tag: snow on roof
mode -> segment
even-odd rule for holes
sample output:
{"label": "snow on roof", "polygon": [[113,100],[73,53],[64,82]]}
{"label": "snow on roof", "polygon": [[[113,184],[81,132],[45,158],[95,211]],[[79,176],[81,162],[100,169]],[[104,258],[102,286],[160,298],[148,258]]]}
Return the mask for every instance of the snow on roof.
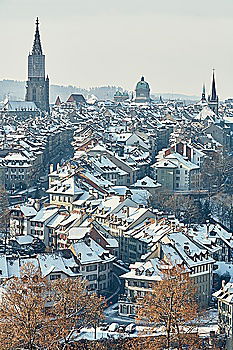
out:
{"label": "snow on roof", "polygon": [[195,228],[190,228],[188,233],[197,239],[203,244],[216,243],[216,240],[219,239],[223,240],[227,245],[233,248],[233,240],[232,233],[227,231],[227,230],[218,223],[215,223],[211,224],[204,224],[195,226]]}
{"label": "snow on roof", "polygon": [[180,232],[173,232],[169,233],[167,237],[170,241],[170,245],[173,246],[182,258],[188,265],[189,266],[194,266],[205,263],[214,263],[215,261],[214,259],[207,257],[203,258],[207,253],[208,250],[202,245],[196,242],[188,236],[183,232],[179,231]]}
{"label": "snow on roof", "polygon": [[72,227],[69,231],[68,239],[71,240],[76,240],[83,239],[86,235],[86,234],[90,232],[91,228],[90,227],[86,227],[80,226],[78,227]]}
{"label": "snow on roof", "polygon": [[184,159],[184,157],[180,154],[176,152],[174,152],[172,153],[167,156],[166,155],[166,159],[168,159],[172,161],[177,161],[181,163],[182,163],[183,166],[191,169],[197,169],[201,168],[197,165],[188,160]]}
{"label": "snow on roof", "polygon": [[75,196],[73,195],[83,194],[84,191],[80,188],[79,188],[77,184],[74,176],[71,177],[67,179],[59,182],[58,182],[55,184],[52,183],[50,188],[46,191],[51,194],[70,195]]}
{"label": "snow on roof", "polygon": [[119,244],[117,240],[113,238],[107,238],[106,240],[108,243],[108,247],[111,248],[118,248],[119,246]]}
{"label": "snow on roof", "polygon": [[54,216],[47,224],[48,227],[51,228],[55,228],[63,221],[67,219],[68,215],[64,215],[59,213],[56,213],[58,214]]}
{"label": "snow on roof", "polygon": [[106,151],[106,148],[102,145],[98,144],[92,148],[91,149],[90,151],[97,151],[102,152]]}
{"label": "snow on roof", "polygon": [[231,282],[233,282],[233,264],[228,262],[220,261],[216,261],[215,264],[216,267],[217,265],[217,270],[216,268],[213,272],[221,276],[225,274],[229,274],[231,278]]}
{"label": "snow on roof", "polygon": [[171,161],[167,159],[159,159],[156,163],[152,165],[152,167],[161,168],[165,168],[163,167],[170,168],[177,168],[178,166],[179,165],[175,164]]}
{"label": "snow on roof", "polygon": [[131,187],[135,187],[152,188],[156,188],[161,187],[161,184],[158,183],[154,180],[148,176],[146,176],[140,180],[137,180],[133,185],[132,183]]}
{"label": "snow on roof", "polygon": [[18,161],[28,161],[28,157],[25,156],[25,154],[24,156],[22,152],[11,152],[3,159],[6,160],[13,161],[11,160]]}
{"label": "snow on roof", "polygon": [[219,299],[223,302],[232,303],[233,301],[233,284],[232,282],[228,282],[227,284],[223,286],[220,290],[214,293],[213,292],[213,296],[217,297]]}
{"label": "snow on roof", "polygon": [[30,235],[23,235],[21,236],[15,236],[15,240],[21,245],[27,245],[32,243],[34,239],[34,237]]}
{"label": "snow on roof", "polygon": [[25,205],[20,205],[20,208],[19,208],[22,212],[25,217],[32,217],[36,215],[37,214],[37,210],[34,207]]}
{"label": "snow on roof", "polygon": [[93,196],[87,191],[85,191],[78,199],[73,202],[73,205],[81,206],[82,205],[89,199]]}
{"label": "snow on roof", "polygon": [[139,189],[131,189],[132,195],[131,197],[133,201],[141,205],[148,206],[148,201],[151,195],[147,190]]}
{"label": "snow on roof", "polygon": [[84,172],[85,177],[92,181],[97,185],[100,187],[108,187],[113,185],[113,183],[107,180],[100,176],[97,176],[97,174],[93,174],[87,171]]}
{"label": "snow on roof", "polygon": [[76,255],[80,261],[81,264],[85,264],[96,263],[103,261],[102,260],[96,252],[89,246],[84,241],[80,241],[78,242],[73,244],[73,249],[76,254]]}
{"label": "snow on roof", "polygon": [[46,207],[42,207],[37,213],[36,216],[35,216],[30,220],[33,221],[44,222],[48,220],[59,211],[59,208],[55,206],[50,206]]}
{"label": "snow on roof", "polygon": [[71,214],[67,217],[60,223],[61,226],[65,226],[72,223],[73,222],[79,219],[82,215],[81,213],[74,213],[72,214]]}
{"label": "snow on roof", "polygon": [[39,110],[34,102],[26,101],[8,101],[4,107],[6,106],[8,112],[9,111],[39,111]]}
{"label": "snow on roof", "polygon": [[131,192],[127,186],[113,186],[111,189],[119,195],[124,196],[128,190],[129,191]]}
{"label": "snow on roof", "polygon": [[132,279],[147,280],[153,282],[162,280],[161,279],[161,272],[159,269],[160,264],[158,258],[154,258],[144,262],[137,262],[133,264],[130,265],[130,271],[120,276],[120,278],[127,279]]}
{"label": "snow on roof", "polygon": [[205,106],[201,111],[196,117],[196,119],[203,120],[208,119],[206,118],[210,118],[213,122],[214,121],[218,119],[218,117],[209,106]]}
{"label": "snow on roof", "polygon": [[62,272],[66,274],[67,275],[74,277],[78,275],[78,274],[73,272],[70,267],[77,266],[73,257],[69,258],[68,259],[63,257],[59,254],[53,253],[48,253],[46,254],[38,254],[37,258],[38,258],[39,263],[42,275],[45,276],[52,272]]}

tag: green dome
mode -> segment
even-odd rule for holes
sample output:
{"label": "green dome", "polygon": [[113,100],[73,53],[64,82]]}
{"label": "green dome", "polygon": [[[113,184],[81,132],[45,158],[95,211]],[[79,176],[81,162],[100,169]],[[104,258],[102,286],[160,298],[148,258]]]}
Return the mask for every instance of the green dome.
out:
{"label": "green dome", "polygon": [[144,89],[149,90],[149,85],[144,79],[144,77],[142,77],[140,81],[137,83],[136,88],[137,89]]}

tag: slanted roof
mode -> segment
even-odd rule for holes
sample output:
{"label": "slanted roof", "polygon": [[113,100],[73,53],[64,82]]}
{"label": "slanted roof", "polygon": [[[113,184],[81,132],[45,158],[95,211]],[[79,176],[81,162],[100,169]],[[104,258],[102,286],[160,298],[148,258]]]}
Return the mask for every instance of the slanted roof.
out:
{"label": "slanted roof", "polygon": [[86,103],[86,101],[83,95],[81,94],[71,94],[67,101],[68,102],[74,102],[78,104],[81,103]]}

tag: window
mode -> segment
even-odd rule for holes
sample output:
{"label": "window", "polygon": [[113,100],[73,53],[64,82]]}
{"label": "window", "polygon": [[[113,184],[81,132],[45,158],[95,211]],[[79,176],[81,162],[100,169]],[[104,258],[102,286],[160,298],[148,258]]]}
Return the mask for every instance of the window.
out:
{"label": "window", "polygon": [[104,274],[102,275],[100,275],[99,278],[100,281],[105,280],[106,280],[106,275]]}
{"label": "window", "polygon": [[61,274],[53,274],[55,275],[50,275],[50,280],[54,280],[59,279],[61,278]]}
{"label": "window", "polygon": [[97,275],[95,274],[91,274],[93,275],[88,275],[86,278],[90,281],[97,280]]}
{"label": "window", "polygon": [[89,265],[91,266],[87,266],[86,271],[88,272],[92,271],[96,271],[97,269],[97,265]]}

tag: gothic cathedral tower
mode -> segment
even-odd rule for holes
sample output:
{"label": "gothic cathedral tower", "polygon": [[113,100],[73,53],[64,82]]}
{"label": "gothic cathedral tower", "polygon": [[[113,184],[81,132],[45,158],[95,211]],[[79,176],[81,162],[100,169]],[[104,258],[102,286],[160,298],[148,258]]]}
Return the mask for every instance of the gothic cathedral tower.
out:
{"label": "gothic cathedral tower", "polygon": [[208,98],[208,105],[217,116],[218,114],[218,110],[219,100],[217,95],[215,79],[214,69],[213,71],[213,76],[212,81],[211,94]]}
{"label": "gothic cathedral tower", "polygon": [[45,55],[43,55],[41,43],[40,39],[39,26],[39,21],[37,17],[36,24],[36,29],[34,41],[32,51],[28,57],[28,78],[26,88],[26,96],[25,100],[34,102],[41,111],[45,111],[49,112],[49,77],[45,78]]}

